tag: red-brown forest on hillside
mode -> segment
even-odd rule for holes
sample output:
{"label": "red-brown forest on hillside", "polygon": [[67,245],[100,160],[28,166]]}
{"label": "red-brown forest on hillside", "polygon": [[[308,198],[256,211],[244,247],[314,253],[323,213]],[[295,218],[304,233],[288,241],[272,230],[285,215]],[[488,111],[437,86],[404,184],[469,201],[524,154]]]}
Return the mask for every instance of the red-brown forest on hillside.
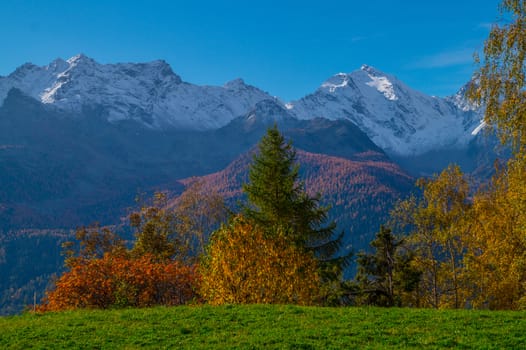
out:
{"label": "red-brown forest on hillside", "polygon": [[[414,179],[404,172],[401,168],[384,156],[371,152],[365,153],[357,156],[352,160],[345,158],[307,152],[298,149],[296,154],[302,180],[308,193],[312,195],[320,194],[320,204],[331,208],[329,212],[330,219],[335,220],[339,229],[346,232],[346,245],[351,244],[354,250],[365,248],[383,220],[387,218],[388,213],[394,202],[404,197],[413,189]],[[233,208],[242,198],[242,184],[248,181],[248,169],[252,159],[252,153],[245,153],[221,171],[197,179],[204,180],[204,186],[220,193]],[[189,184],[197,178],[182,180],[182,184]]]}

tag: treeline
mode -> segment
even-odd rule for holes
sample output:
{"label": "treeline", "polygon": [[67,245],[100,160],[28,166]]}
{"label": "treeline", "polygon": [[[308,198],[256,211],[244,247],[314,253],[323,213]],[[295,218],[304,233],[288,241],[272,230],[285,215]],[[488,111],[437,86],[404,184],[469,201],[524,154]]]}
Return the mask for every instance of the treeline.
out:
{"label": "treeline", "polygon": [[[39,310],[44,311],[80,308],[142,307],[157,305],[178,305],[190,303],[291,303],[305,305],[365,305],[452,308],[522,309],[526,306],[526,172],[524,158],[515,157],[499,168],[490,183],[475,192],[470,188],[468,180],[457,166],[450,166],[434,178],[418,180],[422,195],[399,202],[392,211],[390,220],[382,226],[371,244],[371,253],[359,252],[356,257],[358,268],[354,281],[343,281],[342,273],[352,257],[347,253],[342,254],[341,235],[335,232],[333,223],[325,224],[327,209],[319,206],[316,197],[309,197],[299,179],[294,150],[274,127],[263,138],[250,170],[249,183],[243,187],[248,199],[240,213],[229,213],[219,195],[196,181],[174,202],[169,202],[164,194],[158,192],[151,202],[129,216],[129,224],[136,232],[133,247],[127,248],[124,241],[108,228],[93,226],[77,230],[77,241],[64,244],[67,270],[55,283],[55,288],[48,293]],[[219,226],[210,236],[206,234]]]}

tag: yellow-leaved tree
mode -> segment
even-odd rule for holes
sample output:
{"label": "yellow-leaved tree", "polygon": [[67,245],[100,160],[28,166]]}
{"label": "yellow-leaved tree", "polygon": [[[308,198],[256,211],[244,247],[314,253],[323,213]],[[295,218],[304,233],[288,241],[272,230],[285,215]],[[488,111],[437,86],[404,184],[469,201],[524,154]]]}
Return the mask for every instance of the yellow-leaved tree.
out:
{"label": "yellow-leaved tree", "polygon": [[473,302],[475,306],[502,309],[514,309],[526,307],[526,170],[526,0],[502,0],[501,10],[504,20],[502,24],[493,26],[484,47],[484,56],[476,75],[478,82],[471,87],[471,98],[485,106],[484,121],[495,130],[503,143],[511,145],[513,156],[506,166],[498,171],[488,188],[480,191],[474,199],[474,230],[468,256],[467,267],[475,288]]}
{"label": "yellow-leaved tree", "polygon": [[488,125],[496,130],[503,143],[511,142],[514,153],[524,155],[526,148],[526,70],[525,62],[526,52],[526,0],[502,0],[501,7],[503,17],[509,19],[506,24],[493,26],[484,47],[484,59],[476,74],[477,84],[472,85],[471,98],[485,106],[484,120]]}
{"label": "yellow-leaved tree", "polygon": [[526,172],[520,161],[509,161],[507,168],[499,169],[488,188],[480,191],[474,198],[473,211],[473,229],[466,257],[465,265],[473,287],[472,305],[477,308],[504,309],[526,309]]}
{"label": "yellow-leaved tree", "polygon": [[414,253],[413,267],[422,272],[420,283],[414,294],[411,304],[424,307],[445,308],[459,308],[464,307],[468,293],[464,276],[463,256],[467,245],[466,239],[470,229],[469,218],[471,205],[468,200],[469,190],[468,182],[458,166],[451,165],[442,172],[431,179],[420,179],[419,184],[423,191],[422,199],[417,200],[413,198],[399,203],[393,212],[393,226],[409,230],[407,241]]}
{"label": "yellow-leaved tree", "polygon": [[287,233],[279,230],[272,235],[242,216],[236,216],[214,233],[211,238],[211,242],[201,268],[202,277],[201,286],[201,296],[211,304],[247,304],[260,303],[309,305],[317,303],[320,293],[320,284],[317,261],[312,254],[290,243]]}

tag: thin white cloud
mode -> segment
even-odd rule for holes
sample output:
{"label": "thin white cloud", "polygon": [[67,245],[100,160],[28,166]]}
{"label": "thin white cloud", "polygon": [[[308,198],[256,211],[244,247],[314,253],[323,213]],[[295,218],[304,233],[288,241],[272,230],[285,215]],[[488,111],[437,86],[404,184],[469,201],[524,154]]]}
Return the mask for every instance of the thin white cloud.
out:
{"label": "thin white cloud", "polygon": [[490,22],[483,22],[478,24],[477,28],[482,29],[489,31],[490,31],[495,24],[496,23]]}
{"label": "thin white cloud", "polygon": [[354,43],[357,42],[362,41],[367,39],[367,37],[365,36],[355,36],[350,38],[350,42]]}
{"label": "thin white cloud", "polygon": [[470,64],[474,63],[473,56],[475,50],[471,48],[442,52],[432,55],[423,57],[409,65],[413,68],[422,68],[426,69],[431,68],[440,68],[456,66]]}

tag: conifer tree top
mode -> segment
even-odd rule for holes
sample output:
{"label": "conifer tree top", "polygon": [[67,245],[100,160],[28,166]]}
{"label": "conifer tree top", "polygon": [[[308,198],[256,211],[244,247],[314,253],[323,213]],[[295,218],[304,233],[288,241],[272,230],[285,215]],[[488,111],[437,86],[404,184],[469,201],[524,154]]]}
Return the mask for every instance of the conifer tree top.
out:
{"label": "conifer tree top", "polygon": [[296,153],[290,141],[286,141],[284,137],[279,131],[277,125],[273,125],[267,132],[258,145],[258,152],[254,155],[254,159],[249,171],[249,183],[245,184],[243,188],[248,198],[248,202],[244,209],[244,215],[262,227],[270,229],[269,232],[284,232],[289,238],[291,243],[313,251],[322,260],[330,259],[339,249],[341,244],[341,239],[334,239],[335,222],[332,222],[324,226],[327,216],[328,208],[319,206],[319,198],[308,195],[299,177],[299,166],[296,162]]}

